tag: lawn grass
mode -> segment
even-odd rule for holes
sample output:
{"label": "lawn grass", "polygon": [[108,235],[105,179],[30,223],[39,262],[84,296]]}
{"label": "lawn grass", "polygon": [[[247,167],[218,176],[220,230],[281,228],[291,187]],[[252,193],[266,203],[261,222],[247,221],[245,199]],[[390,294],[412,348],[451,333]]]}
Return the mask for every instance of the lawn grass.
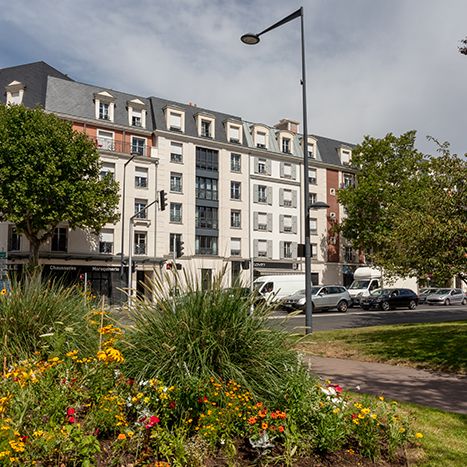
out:
{"label": "lawn grass", "polygon": [[[411,419],[411,425],[414,432],[418,432],[423,434],[423,438],[418,442],[416,447],[407,449],[408,465],[414,465],[418,467],[463,467],[466,465],[467,453],[467,415],[452,413],[415,404],[407,403],[398,403],[399,410]],[[366,396],[373,398],[376,396]]]}
{"label": "lawn grass", "polygon": [[299,345],[300,350],[314,355],[341,358],[349,358],[357,360],[383,362],[403,365],[450,373],[467,375],[467,320],[458,322],[393,325],[331,331],[317,331],[311,337],[301,341]]}

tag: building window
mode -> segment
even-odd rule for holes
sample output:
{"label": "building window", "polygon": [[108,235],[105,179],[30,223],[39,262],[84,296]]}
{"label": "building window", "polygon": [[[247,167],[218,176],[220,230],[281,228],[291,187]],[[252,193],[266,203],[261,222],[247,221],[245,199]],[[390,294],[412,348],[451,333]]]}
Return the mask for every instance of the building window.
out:
{"label": "building window", "polygon": [[293,205],[293,199],[292,190],[284,189],[283,192],[283,206],[286,207],[292,207]]}
{"label": "building window", "polygon": [[136,232],[134,235],[134,254],[137,255],[146,255],[147,234],[143,232]]}
{"label": "building window", "polygon": [[113,230],[102,230],[99,236],[99,253],[106,254],[112,254],[113,252],[113,248],[114,234]]}
{"label": "building window", "polygon": [[256,143],[256,147],[261,148],[266,148],[266,133],[257,131],[259,132],[256,132],[256,140],[255,138]]}
{"label": "building window", "polygon": [[178,131],[182,131],[182,116],[180,113],[170,112],[169,115],[169,129],[171,130]]}
{"label": "building window", "polygon": [[[183,235],[179,234],[170,233],[169,238],[169,251],[173,256],[174,251],[177,249],[177,245],[179,245],[182,240],[182,236]],[[174,250],[174,246],[175,246],[175,250]]]}
{"label": "building window", "polygon": [[210,178],[202,177],[196,177],[196,199],[203,199],[217,201],[218,199],[218,180]]}
{"label": "building window", "polygon": [[201,271],[201,284],[202,290],[208,290],[211,288],[212,284],[212,269],[208,269],[202,268]]}
{"label": "building window", "polygon": [[148,169],[146,168],[140,167],[136,167],[135,170],[135,187],[138,188],[147,188],[148,186]]}
{"label": "building window", "polygon": [[14,226],[10,226],[9,231],[9,243],[8,247],[9,251],[20,251],[21,249],[21,236],[18,232],[16,227]]}
{"label": "building window", "polygon": [[103,102],[99,102],[99,119],[106,120],[110,120],[110,104],[108,103]]}
{"label": "building window", "polygon": [[239,210],[231,210],[231,227],[234,228],[241,228],[241,211]]}
{"label": "building window", "polygon": [[308,152],[308,157],[311,158],[315,158],[314,144],[310,143],[309,142],[307,146]]}
{"label": "building window", "polygon": [[290,138],[282,138],[282,152],[285,153],[290,153],[291,151],[291,142]]}
{"label": "building window", "polygon": [[313,258],[317,258],[318,252],[318,245],[316,243],[312,243],[311,246],[311,255]]}
{"label": "building window", "polygon": [[206,137],[212,137],[211,130],[212,122],[208,120],[201,119],[200,127],[201,129],[201,136]]}
{"label": "building window", "polygon": [[268,214],[266,213],[258,213],[257,216],[258,221],[257,222],[257,230],[266,231],[268,231]]}
{"label": "building window", "polygon": [[171,162],[178,163],[182,163],[183,161],[183,145],[180,143],[171,142],[171,153],[170,158]]}
{"label": "building window", "polygon": [[309,193],[309,204],[312,205],[316,203],[317,201],[317,194],[315,193]]}
{"label": "building window", "polygon": [[293,228],[292,221],[292,216],[286,215],[285,215],[282,217],[283,221],[283,232],[287,232],[288,233],[292,232]]}
{"label": "building window", "polygon": [[229,128],[229,141],[233,143],[240,143],[240,134],[241,128],[237,126],[230,125]]}
{"label": "building window", "polygon": [[51,251],[62,252],[67,252],[67,242],[68,228],[64,227],[55,228],[52,238],[51,247]]}
{"label": "building window", "polygon": [[115,177],[115,164],[113,163],[103,162],[101,167],[100,174],[100,178],[102,179],[106,176],[110,174],[112,179],[116,178]]}
{"label": "building window", "polygon": [[147,200],[140,199],[136,199],[135,202],[135,207],[134,212],[136,220],[137,219],[147,219],[147,209],[145,209],[147,205]]}
{"label": "building window", "polygon": [[310,218],[310,234],[312,235],[316,235],[317,233],[317,219],[315,218]]}
{"label": "building window", "polygon": [[260,257],[267,257],[268,255],[268,241],[266,240],[258,240],[257,243],[257,256]]}
{"label": "building window", "polygon": [[291,258],[293,257],[292,246],[292,242],[285,241],[284,243],[283,241],[283,250],[282,252],[283,258]]}
{"label": "building window", "polygon": [[309,183],[315,185],[317,184],[317,173],[316,169],[309,169]]}
{"label": "building window", "polygon": [[202,255],[217,255],[217,241],[218,241],[217,237],[207,236],[196,236],[195,241],[195,253]]}
{"label": "building window", "polygon": [[354,263],[355,261],[355,255],[354,250],[352,247],[348,246],[346,246],[344,256],[345,254],[345,261],[349,263]]}
{"label": "building window", "polygon": [[230,241],[231,247],[231,248],[230,252],[231,256],[241,256],[241,239],[239,238],[231,238],[231,243]]}
{"label": "building window", "polygon": [[343,176],[343,184],[342,188],[346,188],[355,186],[355,176],[354,174],[344,173]]}
{"label": "building window", "polygon": [[183,188],[182,183],[182,174],[178,173],[174,173],[172,172],[170,176],[170,191],[174,192],[181,193]]}
{"label": "building window", "polygon": [[258,202],[262,203],[266,203],[268,202],[267,191],[268,193],[267,186],[262,185],[258,185],[257,190],[257,192]]}
{"label": "building window", "polygon": [[292,165],[288,163],[283,163],[283,168],[282,166],[283,173],[283,177],[286,178],[292,178]]}
{"label": "building window", "polygon": [[232,153],[231,156],[231,172],[240,172],[241,170],[241,155],[239,154]]}
{"label": "building window", "polygon": [[351,152],[348,150],[342,150],[341,153],[341,163],[344,165],[349,165],[350,163],[351,156]]}
{"label": "building window", "polygon": [[136,154],[141,156],[145,154],[146,139],[145,138],[133,137],[135,136],[132,137],[131,152],[132,154]]}
{"label": "building window", "polygon": [[267,174],[267,163],[266,159],[258,159],[257,166],[257,172],[260,174]]}
{"label": "building window", "polygon": [[205,148],[196,147],[196,168],[198,169],[216,172],[218,172],[218,151]]}
{"label": "building window", "polygon": [[143,112],[139,111],[132,110],[131,123],[132,126],[138,127],[142,127],[142,113]]}
{"label": "building window", "polygon": [[107,131],[103,130],[97,130],[97,143],[98,147],[102,149],[111,151],[115,151],[114,137],[114,133],[112,132]]}
{"label": "building window", "polygon": [[231,199],[234,200],[240,200],[241,198],[241,182],[231,181]]}
{"label": "building window", "polygon": [[218,208],[209,207],[201,206],[197,206],[196,208],[195,221],[195,225],[197,228],[218,229]]}
{"label": "building window", "polygon": [[180,203],[170,203],[170,222],[179,223],[183,222],[182,221],[182,204]]}

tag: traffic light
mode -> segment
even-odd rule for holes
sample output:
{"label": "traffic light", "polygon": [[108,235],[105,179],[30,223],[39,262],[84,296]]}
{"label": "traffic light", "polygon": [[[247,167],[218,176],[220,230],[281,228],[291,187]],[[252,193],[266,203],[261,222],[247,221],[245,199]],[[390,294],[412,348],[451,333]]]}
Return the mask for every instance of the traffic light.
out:
{"label": "traffic light", "polygon": [[166,209],[167,203],[167,193],[163,190],[162,189],[159,193],[160,197],[160,210],[163,211]]}
{"label": "traffic light", "polygon": [[183,256],[184,252],[184,243],[180,238],[176,243],[176,257],[178,258],[182,256]]}

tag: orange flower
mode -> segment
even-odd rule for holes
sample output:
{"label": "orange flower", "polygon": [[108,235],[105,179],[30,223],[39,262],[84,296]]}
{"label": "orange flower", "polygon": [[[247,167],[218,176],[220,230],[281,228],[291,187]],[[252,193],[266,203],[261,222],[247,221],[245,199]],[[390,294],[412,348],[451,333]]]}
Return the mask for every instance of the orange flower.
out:
{"label": "orange flower", "polygon": [[248,419],[248,423],[251,425],[253,425],[257,422],[257,418],[255,417],[251,417]]}
{"label": "orange flower", "polygon": [[278,430],[280,431],[278,432],[282,432],[281,433],[285,431],[283,430],[285,430],[283,426],[281,426],[283,425],[279,426]]}
{"label": "orange flower", "polygon": [[120,433],[117,438],[119,440],[124,440],[126,439],[126,435],[124,433]]}
{"label": "orange flower", "polygon": [[267,430],[268,426],[269,425],[265,422],[263,422],[261,426],[263,430]]}
{"label": "orange flower", "polygon": [[267,409],[262,409],[264,410],[261,410],[258,412],[258,416],[262,417],[260,418],[265,418],[267,413]]}

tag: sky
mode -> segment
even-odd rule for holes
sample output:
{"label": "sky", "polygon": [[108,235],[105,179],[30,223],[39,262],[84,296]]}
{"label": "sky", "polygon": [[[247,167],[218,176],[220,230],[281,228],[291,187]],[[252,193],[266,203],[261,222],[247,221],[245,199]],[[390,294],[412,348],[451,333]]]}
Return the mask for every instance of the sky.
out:
{"label": "sky", "polygon": [[436,153],[436,146],[427,140],[427,135],[451,143],[451,151],[458,154],[467,153],[467,57],[458,52],[459,41],[467,36],[467,0],[202,0],[0,0],[0,68],[43,60],[78,81],[143,96],[155,96],[239,116],[248,121],[273,125],[284,117],[302,122],[300,20],[296,19],[263,35],[257,46],[246,46],[239,39],[245,32],[259,32],[303,6],[305,39],[308,118],[309,133],[357,144],[367,135],[379,138],[390,132],[398,135],[409,130],[417,130],[417,146],[426,153]]}

